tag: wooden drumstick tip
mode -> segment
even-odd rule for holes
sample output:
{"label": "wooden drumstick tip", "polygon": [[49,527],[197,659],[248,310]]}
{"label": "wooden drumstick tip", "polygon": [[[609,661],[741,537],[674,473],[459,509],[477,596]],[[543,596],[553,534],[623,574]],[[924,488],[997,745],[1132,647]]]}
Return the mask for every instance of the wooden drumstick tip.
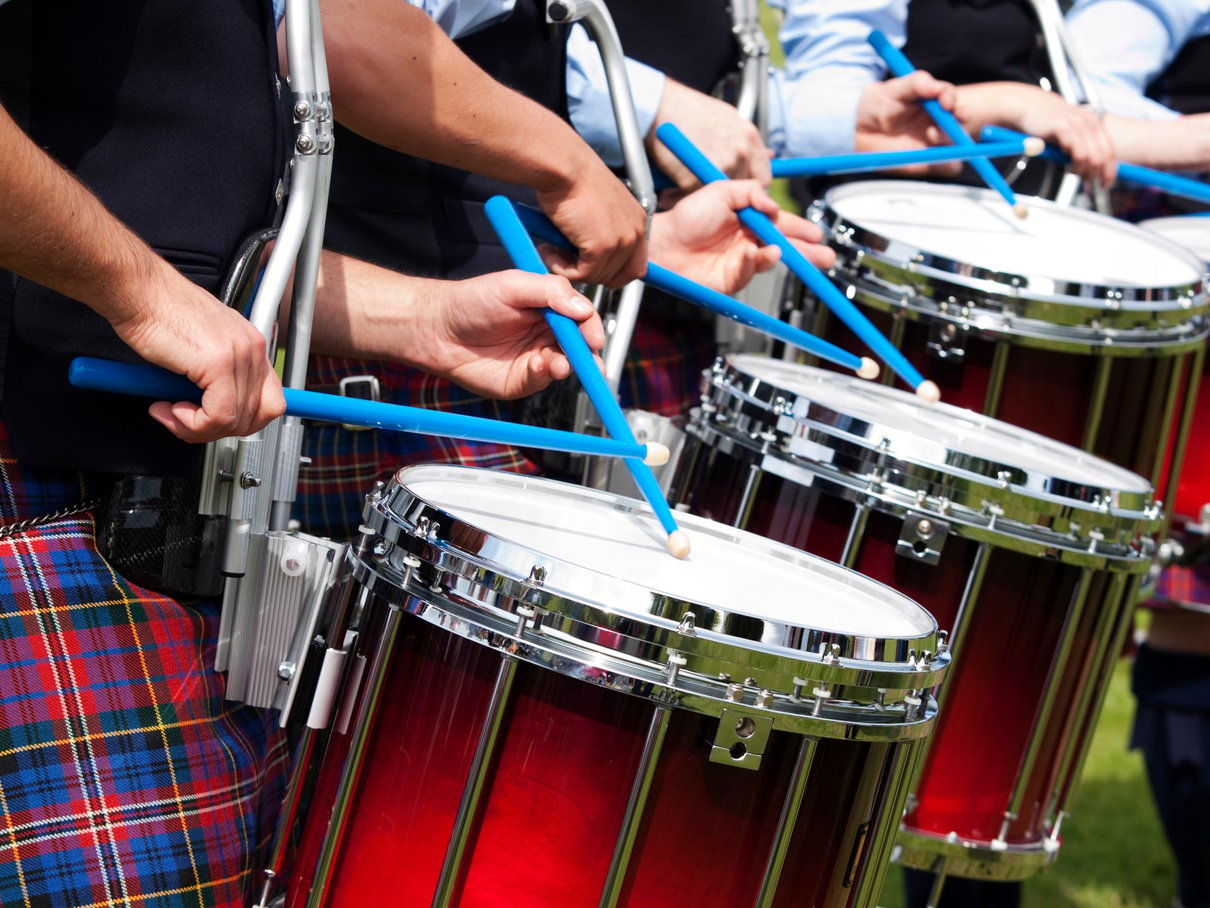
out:
{"label": "wooden drumstick tip", "polygon": [[649,466],[660,466],[666,464],[670,458],[670,452],[667,446],[657,442],[646,442],[646,449],[647,453],[642,462]]}
{"label": "wooden drumstick tip", "polygon": [[684,560],[689,555],[690,549],[690,544],[688,538],[684,532],[680,530],[676,530],[669,534],[667,541],[667,546],[670,553],[677,559]]}
{"label": "wooden drumstick tip", "polygon": [[1036,136],[1028,136],[1023,141],[1023,148],[1024,154],[1028,157],[1035,157],[1041,154],[1045,149],[1046,144],[1044,139]]}
{"label": "wooden drumstick tip", "polygon": [[871,358],[867,357],[861,357],[861,365],[856,372],[856,375],[861,378],[871,380],[877,378],[881,371],[878,363]]}
{"label": "wooden drumstick tip", "polygon": [[1013,214],[1019,219],[1023,220],[1028,217],[1029,209],[1027,205],[1023,202],[1018,201],[1013,206]]}
{"label": "wooden drumstick tip", "polygon": [[930,380],[925,380],[918,385],[914,392],[925,402],[931,404],[938,402],[941,396],[940,390],[936,383]]}

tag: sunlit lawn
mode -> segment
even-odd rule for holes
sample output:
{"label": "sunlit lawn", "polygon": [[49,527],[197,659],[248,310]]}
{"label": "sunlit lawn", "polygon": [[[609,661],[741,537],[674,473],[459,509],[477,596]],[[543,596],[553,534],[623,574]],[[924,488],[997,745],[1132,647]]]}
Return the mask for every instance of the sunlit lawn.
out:
{"label": "sunlit lawn", "polygon": [[[1170,908],[1173,891],[1174,870],[1147,787],[1140,755],[1126,750],[1133,713],[1133,699],[1129,691],[1129,661],[1123,659],[1117,668],[1064,829],[1062,849],[1054,866],[1025,883],[1023,908]],[[880,903],[885,908],[901,908],[904,904],[898,872],[893,867]]]}

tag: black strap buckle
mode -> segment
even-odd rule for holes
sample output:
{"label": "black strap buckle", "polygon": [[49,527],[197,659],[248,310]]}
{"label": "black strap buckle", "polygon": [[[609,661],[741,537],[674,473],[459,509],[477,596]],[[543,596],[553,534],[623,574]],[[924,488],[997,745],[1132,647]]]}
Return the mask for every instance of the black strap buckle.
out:
{"label": "black strap buckle", "polygon": [[[339,383],[339,392],[341,396],[356,399],[377,402],[381,400],[381,391],[379,379],[375,376],[366,374],[343,377]],[[345,429],[351,431],[371,431],[374,427],[346,424],[342,424]]]}

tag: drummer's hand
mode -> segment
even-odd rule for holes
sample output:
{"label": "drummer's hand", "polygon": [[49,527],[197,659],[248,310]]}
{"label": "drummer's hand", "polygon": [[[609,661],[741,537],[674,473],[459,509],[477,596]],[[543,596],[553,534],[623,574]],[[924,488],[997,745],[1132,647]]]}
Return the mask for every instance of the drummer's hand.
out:
{"label": "drummer's hand", "polygon": [[735,212],[749,206],[766,215],[814,265],[826,269],[835,263],[835,253],[821,244],[822,230],[812,222],[782,210],[756,180],[713,182],[683,198],[671,210],[655,215],[651,236],[652,261],[696,282],[728,294],[735,292],[747,284],[755,274],[768,270],[781,258],[778,247],[762,245],[741,223]]}
{"label": "drummer's hand", "polygon": [[203,390],[201,405],[185,402],[155,402],[149,409],[150,415],[184,441],[196,443],[207,442],[226,436],[251,434],[285,412],[285,402],[280,382],[267,357],[265,339],[245,318],[187,280],[159,257],[146,268],[135,268],[131,288],[120,291],[115,298],[123,301],[107,316],[119,337],[146,360],[186,377]]}
{"label": "drummer's hand", "polygon": [[772,180],[771,160],[772,153],[765,145],[756,126],[741,116],[735,108],[725,102],[689,88],[671,79],[667,79],[655,120],[645,140],[646,146],[657,167],[681,189],[689,191],[701,184],[656,136],[656,129],[666,121],[675,124],[702,152],[705,156],[729,177],[735,179],[752,178],[767,186]]}
{"label": "drummer's hand", "polygon": [[570,181],[560,186],[538,190],[537,199],[540,207],[579,251],[575,260],[565,255],[547,255],[546,264],[551,271],[573,281],[619,287],[640,276],[646,269],[646,216],[642,208],[625,186],[588,146],[584,144],[582,160],[569,167]]}
{"label": "drummer's hand", "polygon": [[605,343],[604,327],[590,302],[572,288],[565,278],[507,270],[461,281],[417,280],[415,289],[418,318],[412,330],[416,343],[413,364],[446,377],[470,391],[486,397],[509,399],[530,395],[571,374],[572,369],[545,321],[543,310],[548,307],[575,320],[590,349],[598,352]]}
{"label": "drummer's hand", "polygon": [[1071,104],[1057,94],[1038,87],[1017,83],[997,82],[963,86],[958,89],[958,102],[954,111],[963,124],[974,131],[989,123],[1006,126],[1043,139],[1061,148],[1072,157],[1072,170],[1083,179],[1110,186],[1116,178],[1117,154],[1111,138],[1100,117],[1089,109]]}
{"label": "drummer's hand", "polygon": [[[863,152],[914,150],[949,141],[943,137],[939,138],[931,119],[920,102],[924,100],[936,100],[944,109],[951,110],[956,102],[956,90],[952,84],[937,79],[922,69],[907,76],[867,85],[862,91],[856,118],[856,151]],[[922,175],[953,176],[962,169],[961,161],[901,168],[898,172],[907,175]]]}

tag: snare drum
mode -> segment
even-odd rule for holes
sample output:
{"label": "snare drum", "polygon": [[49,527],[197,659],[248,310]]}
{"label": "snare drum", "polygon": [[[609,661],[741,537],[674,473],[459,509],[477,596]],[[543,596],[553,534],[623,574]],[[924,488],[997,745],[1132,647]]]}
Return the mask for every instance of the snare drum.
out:
{"label": "snare drum", "polygon": [[929,406],[911,394],[824,370],[753,356],[736,356],[720,362],[708,378],[702,406],[688,425],[690,438],[671,488],[675,500],[697,513],[836,560],[917,599],[953,631],[955,663],[939,699],[942,711],[903,825],[901,861],[910,866],[960,876],[1006,880],[1025,878],[1055,858],[1062,814],[1129,619],[1134,594],[1151,561],[1152,538],[1160,519],[1147,480],[1087,453],[975,413],[942,404]]}
{"label": "snare drum", "polygon": [[929,691],[943,675],[949,658],[933,617],[905,596],[843,568],[771,541],[687,515],[680,522],[694,547],[687,562],[667,555],[659,526],[644,504],[612,494],[546,480],[465,468],[432,466],[404,469],[366,505],[369,536],[355,567],[360,599],[361,647],[371,665],[350,703],[350,733],[332,734],[305,827],[287,904],[362,905],[384,898],[399,905],[522,906],[873,906],[877,897],[914,766],[936,713]]}
{"label": "snare drum", "polygon": [[[1207,467],[1206,458],[1210,448],[1210,395],[1207,391],[1207,372],[1203,370],[1188,439],[1187,450],[1192,453],[1182,465],[1174,490],[1174,502],[1171,509],[1173,517],[1179,520],[1199,521],[1203,507],[1210,505],[1210,471]],[[1210,268],[1210,219],[1202,216],[1174,216],[1143,221],[1139,226],[1157,233],[1188,249]]]}
{"label": "snare drum", "polygon": [[[1030,198],[1028,218],[1018,220],[997,193],[982,189],[902,181],[865,181],[832,188],[812,210],[839,256],[832,278],[940,389],[942,399],[1085,449],[1141,475],[1162,490],[1161,477],[1176,472],[1183,450],[1181,430],[1192,410],[1192,389],[1201,373],[1208,307],[1201,260],[1166,238],[1103,215]],[[837,343],[852,344],[839,326],[829,334]]]}

